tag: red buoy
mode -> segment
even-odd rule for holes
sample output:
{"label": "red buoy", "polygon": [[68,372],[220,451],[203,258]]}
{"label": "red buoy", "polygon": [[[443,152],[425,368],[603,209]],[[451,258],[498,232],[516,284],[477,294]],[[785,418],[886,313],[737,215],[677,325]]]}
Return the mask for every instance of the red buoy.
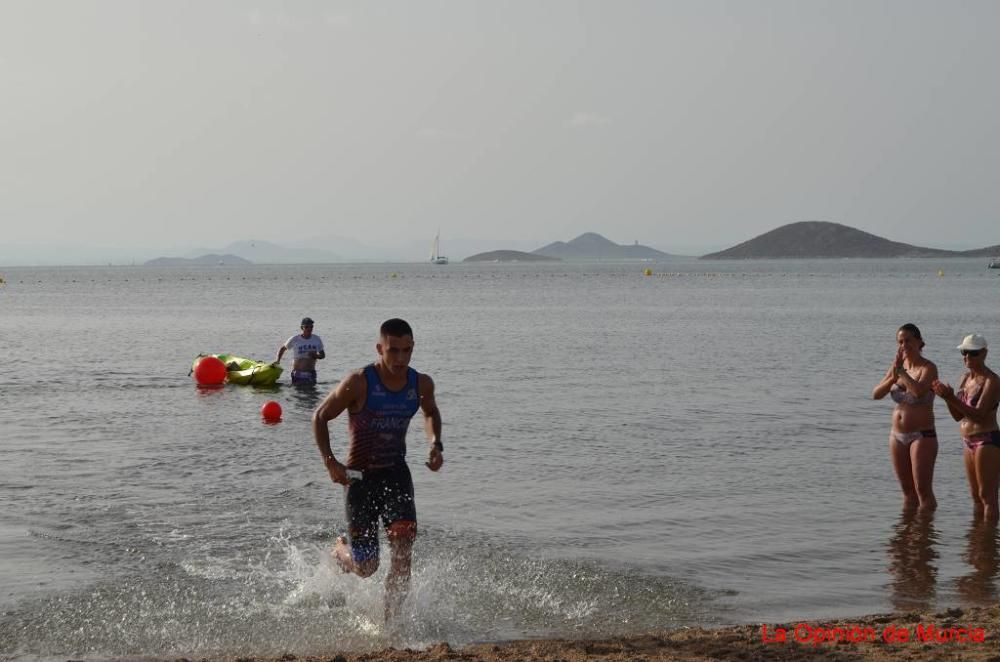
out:
{"label": "red buoy", "polygon": [[275,401],[267,401],[261,408],[261,414],[264,420],[270,422],[281,421],[282,409],[279,403]]}
{"label": "red buoy", "polygon": [[193,375],[198,384],[204,386],[213,386],[220,385],[225,381],[227,374],[227,370],[225,364],[218,358],[211,356],[205,356],[198,360],[193,369]]}

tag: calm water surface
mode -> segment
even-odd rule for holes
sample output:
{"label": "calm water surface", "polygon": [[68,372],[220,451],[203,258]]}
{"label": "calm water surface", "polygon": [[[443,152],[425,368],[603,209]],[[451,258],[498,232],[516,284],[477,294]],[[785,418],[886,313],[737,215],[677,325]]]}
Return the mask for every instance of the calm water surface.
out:
{"label": "calm water surface", "polygon": [[[894,356],[894,330],[905,321],[918,323],[943,376],[954,383],[963,368],[955,345],[972,330],[1000,343],[1000,281],[983,260],[801,261],[718,262],[675,260],[659,264],[270,266],[160,269],[137,267],[4,269],[0,297],[0,623],[0,654],[17,658],[296,653],[540,636],[598,636],[689,624],[777,621],[995,602],[998,546],[995,531],[973,526],[956,426],[937,403],[940,449],[935,484],[941,507],[931,521],[904,517],[886,449],[891,403],[871,401],[870,392]],[[380,623],[383,572],[367,581],[334,573],[326,552],[344,524],[342,491],[329,482],[311,436],[308,416],[344,372],[373,360],[376,327],[393,315],[409,319],[416,333],[415,367],[434,376],[445,422],[446,466],[439,475],[423,469],[422,429],[410,430],[420,529],[406,618],[391,629]],[[307,314],[328,347],[317,390],[195,387],[186,373],[198,352],[226,352],[268,360]],[[284,422],[265,426],[258,410],[270,398],[283,404]],[[343,448],[345,423],[333,423],[334,449]]]}

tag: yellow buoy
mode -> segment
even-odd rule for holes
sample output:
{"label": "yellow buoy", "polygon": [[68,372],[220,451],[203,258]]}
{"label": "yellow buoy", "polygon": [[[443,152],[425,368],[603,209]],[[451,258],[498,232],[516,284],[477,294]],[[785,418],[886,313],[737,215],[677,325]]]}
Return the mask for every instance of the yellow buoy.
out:
{"label": "yellow buoy", "polygon": [[943,277],[944,273],[943,269],[938,271],[938,276],[941,277]]}
{"label": "yellow buoy", "polygon": [[648,268],[646,268],[643,273],[644,273],[645,276],[651,276],[653,273],[652,269]]}

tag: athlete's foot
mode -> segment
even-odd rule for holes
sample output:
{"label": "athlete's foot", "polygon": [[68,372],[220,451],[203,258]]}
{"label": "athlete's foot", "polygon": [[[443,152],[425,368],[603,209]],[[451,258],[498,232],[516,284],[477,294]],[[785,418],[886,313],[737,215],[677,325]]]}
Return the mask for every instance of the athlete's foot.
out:
{"label": "athlete's foot", "polygon": [[336,563],[343,573],[349,573],[353,571],[353,562],[351,558],[351,552],[348,542],[344,536],[339,536],[333,548],[330,553],[331,557]]}

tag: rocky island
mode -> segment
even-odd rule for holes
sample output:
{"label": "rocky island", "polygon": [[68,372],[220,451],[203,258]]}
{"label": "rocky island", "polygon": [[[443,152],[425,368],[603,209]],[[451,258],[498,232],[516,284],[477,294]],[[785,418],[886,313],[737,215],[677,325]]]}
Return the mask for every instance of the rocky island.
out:
{"label": "rocky island", "polygon": [[638,241],[631,245],[623,245],[615,243],[597,233],[589,232],[582,234],[568,242],[557,241],[535,250],[534,254],[564,259],[597,260],[641,260],[664,259],[672,256],[669,254],[638,243]]}
{"label": "rocky island", "polygon": [[465,258],[462,262],[545,262],[562,261],[558,258],[520,251],[512,250],[495,250],[476,254]]}
{"label": "rocky island", "polygon": [[497,250],[476,254],[467,258],[462,262],[527,262],[575,260],[587,261],[596,260],[649,260],[671,258],[670,254],[639,244],[637,240],[633,245],[623,245],[615,243],[597,233],[587,232],[568,242],[556,241],[530,252],[511,250]]}
{"label": "rocky island", "polygon": [[916,257],[982,257],[1000,254],[1000,245],[964,251],[956,251],[923,247],[892,241],[842,224],[819,221],[806,221],[788,224],[725,250],[701,256],[701,259],[865,258]]}

